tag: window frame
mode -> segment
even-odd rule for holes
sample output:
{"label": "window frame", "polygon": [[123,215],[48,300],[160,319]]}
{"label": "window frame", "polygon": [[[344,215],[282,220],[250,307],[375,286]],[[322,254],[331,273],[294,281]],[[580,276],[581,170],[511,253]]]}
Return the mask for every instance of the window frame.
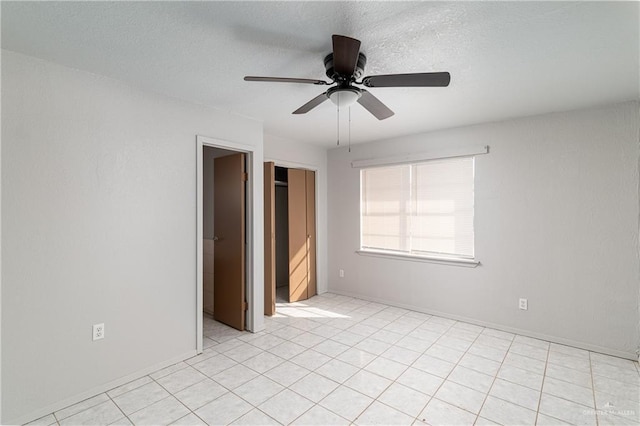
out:
{"label": "window frame", "polygon": [[[356,253],[360,255],[399,260],[425,262],[476,268],[481,262],[476,258],[475,245],[475,226],[473,232],[474,243],[473,248],[473,256],[449,254],[443,254],[432,252],[412,252],[410,247],[408,251],[388,249],[389,250],[363,247],[363,193],[364,189],[363,180],[365,170],[379,168],[405,165],[411,168],[416,165],[427,163],[431,160],[440,160],[453,159],[457,157],[471,157],[473,161],[473,221],[475,225],[475,185],[476,155],[488,153],[489,146],[484,147],[458,150],[448,155],[440,155],[432,153],[425,153],[409,156],[390,158],[386,160],[361,160],[352,162],[352,167],[361,169],[359,175],[359,248]],[[413,180],[408,185],[413,186]]]}

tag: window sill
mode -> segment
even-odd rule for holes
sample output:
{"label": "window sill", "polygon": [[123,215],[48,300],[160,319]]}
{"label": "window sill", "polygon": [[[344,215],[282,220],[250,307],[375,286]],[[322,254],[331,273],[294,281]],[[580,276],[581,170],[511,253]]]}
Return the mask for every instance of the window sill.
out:
{"label": "window sill", "polygon": [[442,264],[446,265],[467,267],[474,268],[480,265],[480,262],[474,259],[465,259],[440,256],[422,256],[407,254],[395,253],[382,251],[366,250],[356,250],[356,253],[360,255],[384,258],[401,260],[422,262]]}

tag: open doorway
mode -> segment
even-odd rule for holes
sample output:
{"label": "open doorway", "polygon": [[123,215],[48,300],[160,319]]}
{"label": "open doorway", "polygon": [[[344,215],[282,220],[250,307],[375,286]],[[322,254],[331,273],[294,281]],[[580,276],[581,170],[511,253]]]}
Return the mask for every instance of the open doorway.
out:
{"label": "open doorway", "polygon": [[311,170],[276,166],[270,162],[266,162],[265,168],[265,315],[274,315],[276,302],[284,303],[305,300],[316,294],[316,187],[315,171]]}
{"label": "open doorway", "polygon": [[253,151],[236,149],[235,144],[198,137],[197,212],[197,351],[202,353],[204,340],[211,344],[209,334],[215,330],[227,335],[253,329],[253,312],[249,301],[253,301],[252,225],[252,204],[253,192],[250,178],[253,162]]}
{"label": "open doorway", "polygon": [[245,251],[246,231],[245,211],[246,201],[246,158],[244,153],[208,146],[203,146],[203,312],[219,322],[240,330],[244,330],[246,304],[245,295],[246,255]]}

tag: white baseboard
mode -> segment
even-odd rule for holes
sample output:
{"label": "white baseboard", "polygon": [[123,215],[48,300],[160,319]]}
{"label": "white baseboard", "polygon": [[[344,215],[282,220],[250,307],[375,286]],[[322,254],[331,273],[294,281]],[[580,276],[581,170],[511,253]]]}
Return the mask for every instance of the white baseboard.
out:
{"label": "white baseboard", "polygon": [[127,383],[179,362],[183,361],[196,355],[196,349],[191,351],[128,375],[107,383],[97,386],[73,396],[41,408],[21,417],[4,422],[1,424],[25,424],[62,409]]}
{"label": "white baseboard", "polygon": [[405,304],[377,298],[351,292],[347,292],[330,288],[328,292],[360,299],[415,311],[437,316],[465,322],[481,326],[488,327],[507,332],[574,347],[591,351],[640,362],[640,358],[637,353],[621,351],[577,341],[516,328],[475,319],[432,310],[409,304]]}

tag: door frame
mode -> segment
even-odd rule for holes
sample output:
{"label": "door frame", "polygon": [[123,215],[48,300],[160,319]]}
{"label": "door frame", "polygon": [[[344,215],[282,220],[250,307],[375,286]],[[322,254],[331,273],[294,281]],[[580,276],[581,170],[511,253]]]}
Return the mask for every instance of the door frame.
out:
{"label": "door frame", "polygon": [[[257,195],[254,189],[259,188],[262,192],[262,185],[256,185],[254,181],[257,147],[210,137],[196,135],[196,192],[197,196],[196,209],[196,340],[197,353],[203,353],[203,150],[205,146],[229,150],[246,154],[247,163],[246,172],[248,176],[246,191],[245,218],[246,227],[245,234],[246,243],[245,264],[245,295],[248,306],[246,313],[245,328],[250,331],[257,332],[261,326],[255,319],[261,316],[259,312],[255,312],[254,302],[257,296],[254,291],[254,284],[264,286],[259,280],[254,280],[254,273],[257,261],[254,256],[254,248],[259,246],[261,242],[254,239],[263,230],[254,228],[254,214],[261,214],[262,209],[254,210],[254,201]],[[258,161],[261,169],[263,161]]]}

